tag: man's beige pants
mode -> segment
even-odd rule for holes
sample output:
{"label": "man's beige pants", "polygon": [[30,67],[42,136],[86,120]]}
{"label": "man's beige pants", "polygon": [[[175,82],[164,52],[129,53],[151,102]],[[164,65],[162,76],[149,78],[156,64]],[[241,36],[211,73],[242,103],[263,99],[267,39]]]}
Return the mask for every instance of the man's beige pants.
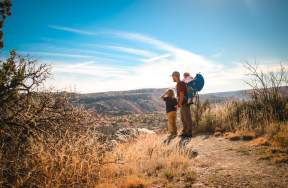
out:
{"label": "man's beige pants", "polygon": [[192,119],[191,114],[190,105],[186,104],[184,105],[180,108],[180,110],[181,120],[183,125],[183,129],[182,134],[184,134],[191,135],[192,133]]}
{"label": "man's beige pants", "polygon": [[168,121],[168,130],[171,135],[177,135],[177,131],[176,122],[177,115],[176,111],[172,111],[167,113]]}

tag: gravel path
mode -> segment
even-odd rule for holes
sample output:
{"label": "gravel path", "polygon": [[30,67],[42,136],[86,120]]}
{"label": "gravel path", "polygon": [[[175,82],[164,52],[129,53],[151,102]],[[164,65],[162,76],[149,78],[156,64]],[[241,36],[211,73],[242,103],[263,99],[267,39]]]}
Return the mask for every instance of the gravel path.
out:
{"label": "gravel path", "polygon": [[271,187],[275,188],[278,187],[288,187],[288,164],[286,163],[277,164],[264,160],[259,160],[259,154],[257,154],[256,149],[247,146],[247,141],[230,141],[222,137],[206,136],[197,136],[189,140],[181,140],[180,138],[176,138],[169,143],[172,144],[180,144],[181,146],[192,150],[198,154],[194,159],[195,170],[197,173],[197,181],[192,187],[260,187],[258,188]]}

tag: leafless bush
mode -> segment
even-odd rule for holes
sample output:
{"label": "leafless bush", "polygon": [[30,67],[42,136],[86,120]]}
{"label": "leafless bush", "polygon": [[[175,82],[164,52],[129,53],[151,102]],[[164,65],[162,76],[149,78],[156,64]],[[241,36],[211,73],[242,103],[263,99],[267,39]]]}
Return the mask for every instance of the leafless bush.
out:
{"label": "leafless bush", "polygon": [[257,111],[261,111],[263,120],[271,121],[272,120],[283,121],[287,120],[288,116],[286,107],[288,98],[282,91],[281,93],[281,88],[287,89],[288,83],[288,71],[286,67],[281,64],[280,65],[278,70],[267,73],[259,69],[257,64],[252,65],[247,62],[245,66],[249,72],[250,80],[245,82],[252,88],[252,92],[250,94],[252,100],[251,102],[254,109],[250,109],[255,112]]}

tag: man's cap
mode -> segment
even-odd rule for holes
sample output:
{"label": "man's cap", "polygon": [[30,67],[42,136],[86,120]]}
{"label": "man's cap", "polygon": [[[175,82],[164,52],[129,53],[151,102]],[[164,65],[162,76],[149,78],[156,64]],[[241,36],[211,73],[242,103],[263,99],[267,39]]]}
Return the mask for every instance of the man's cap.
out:
{"label": "man's cap", "polygon": [[179,78],[180,74],[178,71],[177,71],[174,71],[171,76],[178,76]]}

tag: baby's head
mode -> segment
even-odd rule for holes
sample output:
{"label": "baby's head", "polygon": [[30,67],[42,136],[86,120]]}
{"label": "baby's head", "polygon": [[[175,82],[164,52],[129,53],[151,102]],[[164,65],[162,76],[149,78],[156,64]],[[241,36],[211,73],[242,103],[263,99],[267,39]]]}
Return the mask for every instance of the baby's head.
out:
{"label": "baby's head", "polygon": [[190,78],[190,73],[186,72],[185,72],[183,76],[184,76],[184,79],[188,78],[189,76]]}
{"label": "baby's head", "polygon": [[166,92],[168,97],[175,97],[175,94],[173,89],[168,89],[167,92]]}

